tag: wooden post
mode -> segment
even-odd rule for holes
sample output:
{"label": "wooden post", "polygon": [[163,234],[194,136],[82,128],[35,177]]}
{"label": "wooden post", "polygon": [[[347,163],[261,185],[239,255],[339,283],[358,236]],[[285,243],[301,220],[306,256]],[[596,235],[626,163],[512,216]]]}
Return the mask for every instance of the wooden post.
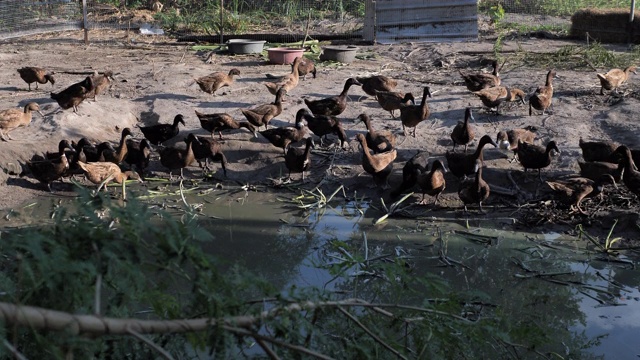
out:
{"label": "wooden post", "polygon": [[220,44],[223,44],[224,42],[224,0],[220,0]]}
{"label": "wooden post", "polygon": [[87,9],[87,5],[86,0],[82,0],[83,12],[83,19],[84,37],[84,41],[85,45],[89,45],[88,34],[88,28]]}

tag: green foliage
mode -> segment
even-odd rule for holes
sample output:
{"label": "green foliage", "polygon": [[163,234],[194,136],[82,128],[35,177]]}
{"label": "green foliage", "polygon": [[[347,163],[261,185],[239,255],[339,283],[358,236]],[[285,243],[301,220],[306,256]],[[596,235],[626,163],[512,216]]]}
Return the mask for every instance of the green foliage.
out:
{"label": "green foliage", "polygon": [[489,15],[492,23],[494,24],[498,24],[501,22],[505,15],[505,11],[501,4],[498,3],[498,4],[491,6],[489,10]]}

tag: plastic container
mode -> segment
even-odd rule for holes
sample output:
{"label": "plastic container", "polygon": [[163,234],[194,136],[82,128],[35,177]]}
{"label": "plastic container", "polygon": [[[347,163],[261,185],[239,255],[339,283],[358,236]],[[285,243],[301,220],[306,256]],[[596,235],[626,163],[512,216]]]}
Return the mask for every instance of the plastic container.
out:
{"label": "plastic container", "polygon": [[228,49],[230,53],[235,54],[249,54],[262,53],[264,45],[267,41],[262,40],[236,39],[231,39],[227,41]]}
{"label": "plastic container", "polygon": [[324,47],[321,55],[320,56],[320,60],[325,61],[329,60],[344,63],[350,63],[354,61],[357,53],[358,47],[349,45],[350,46],[330,46]]}
{"label": "plastic container", "polygon": [[271,48],[267,49],[269,61],[273,64],[292,64],[294,60],[298,57],[302,57],[305,49],[299,48]]}

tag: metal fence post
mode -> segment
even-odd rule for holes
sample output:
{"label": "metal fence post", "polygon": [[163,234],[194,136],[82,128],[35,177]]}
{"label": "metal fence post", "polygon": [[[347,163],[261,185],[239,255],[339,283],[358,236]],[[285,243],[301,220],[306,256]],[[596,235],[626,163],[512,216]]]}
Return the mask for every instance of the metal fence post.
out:
{"label": "metal fence post", "polygon": [[83,11],[83,19],[84,37],[84,41],[85,45],[88,45],[89,44],[88,35],[88,26],[87,11],[87,7],[86,0],[84,0],[82,1]]}
{"label": "metal fence post", "polygon": [[223,36],[224,38],[223,32],[224,34],[224,0],[220,0],[220,44],[222,44],[224,43]]}

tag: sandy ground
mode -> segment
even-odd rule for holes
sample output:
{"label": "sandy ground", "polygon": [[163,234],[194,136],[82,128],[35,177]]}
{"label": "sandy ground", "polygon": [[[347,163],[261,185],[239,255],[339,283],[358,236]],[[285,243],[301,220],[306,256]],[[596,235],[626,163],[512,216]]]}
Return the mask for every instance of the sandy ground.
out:
{"label": "sandy ground", "polygon": [[[131,127],[136,138],[143,138],[135,124],[167,123],[179,112],[185,116],[186,124],[176,142],[191,132],[201,135],[208,133],[200,127],[194,109],[205,113],[226,112],[244,121],[239,109],[273,101],[273,97],[260,82],[266,81],[265,74],[285,74],[290,66],[267,64],[261,56],[214,55],[212,64],[205,64],[207,53],[191,51],[186,44],[149,46],[141,38],[132,49],[113,42],[88,46],[80,44],[82,32],[70,32],[65,35],[69,42],[21,39],[0,44],[0,109],[22,106],[31,101],[39,103],[45,116],[34,115],[31,126],[12,132],[13,141],[1,142],[0,165],[4,170],[0,175],[0,208],[12,207],[43,193],[43,186],[32,179],[16,177],[17,163],[28,159],[36,152],[55,151],[60,139],[78,140],[82,135],[96,141],[117,141],[122,128]],[[364,125],[353,121],[363,112],[371,115],[375,129],[388,129],[398,133],[398,155],[390,182],[394,187],[401,182],[403,164],[419,150],[427,150],[434,157],[443,158],[444,153],[452,148],[450,133],[454,125],[463,119],[466,106],[474,108],[476,137],[471,150],[483,134],[490,134],[494,139],[497,131],[531,125],[538,128],[538,144],[557,141],[561,153],[543,173],[546,179],[578,172],[579,138],[613,140],[634,147],[640,146],[635,118],[640,106],[635,96],[638,80],[634,78],[624,87],[625,97],[598,96],[599,86],[594,71],[558,71],[552,115],[528,115],[528,106],[513,104],[504,107],[500,116],[487,112],[478,99],[467,91],[458,73],[458,69],[469,71],[489,70],[486,60],[492,56],[492,42],[359,46],[362,57],[349,65],[319,64],[318,79],[309,78],[288,94],[283,113],[270,123],[275,126],[292,125],[297,111],[305,106],[303,100],[338,95],[348,77],[382,74],[399,80],[398,91],[410,91],[419,99],[424,86],[430,86],[434,97],[428,100],[431,116],[418,126],[416,138],[402,136],[401,124],[356,86],[351,89],[347,110],[339,116],[350,139],[350,149],[344,151],[336,148],[337,139],[331,137],[333,146],[319,149],[314,153],[309,189],[321,182],[328,190],[343,184],[349,193],[368,194],[371,198],[388,197],[388,193],[369,188],[372,179],[360,167],[362,153],[354,135],[365,130]],[[523,191],[517,197],[493,194],[487,202],[491,216],[525,217],[524,226],[546,224],[544,210],[527,215],[531,208],[545,207],[546,186],[535,181],[526,182],[520,164],[507,162],[508,154],[490,146],[485,149],[486,177],[490,184],[514,191],[514,181]],[[245,130],[225,134],[223,149],[230,163],[226,179],[219,169],[213,179],[229,185],[248,184],[269,184],[287,173],[280,150],[261,137],[255,138]],[[76,115],[70,110],[62,111],[49,95],[49,91],[58,91],[83,78],[82,72],[102,71],[108,69],[114,70],[116,79],[109,91],[96,100],[82,102]],[[503,84],[520,88],[529,94],[542,84],[548,69],[517,67],[507,63],[502,71]],[[227,71],[235,66],[243,73],[236,83],[213,96],[201,91],[192,79],[216,71]],[[25,65],[41,66],[56,72],[56,85],[40,85],[39,90],[29,92],[15,69]],[[504,52],[512,51],[518,46],[527,51],[552,51],[571,42],[530,38],[504,44]],[[614,208],[591,201],[591,212],[602,210],[619,218],[628,215],[633,223],[637,199],[623,189],[619,197],[625,205]],[[462,205],[457,195],[458,180],[448,173],[446,190],[436,210],[459,209]],[[156,157],[150,169],[159,176],[168,176]],[[201,177],[195,162],[186,177]],[[56,191],[69,191],[72,186],[55,183]],[[568,223],[582,222],[586,219],[576,215],[569,218]],[[416,208],[425,213],[435,209],[430,205]]]}

